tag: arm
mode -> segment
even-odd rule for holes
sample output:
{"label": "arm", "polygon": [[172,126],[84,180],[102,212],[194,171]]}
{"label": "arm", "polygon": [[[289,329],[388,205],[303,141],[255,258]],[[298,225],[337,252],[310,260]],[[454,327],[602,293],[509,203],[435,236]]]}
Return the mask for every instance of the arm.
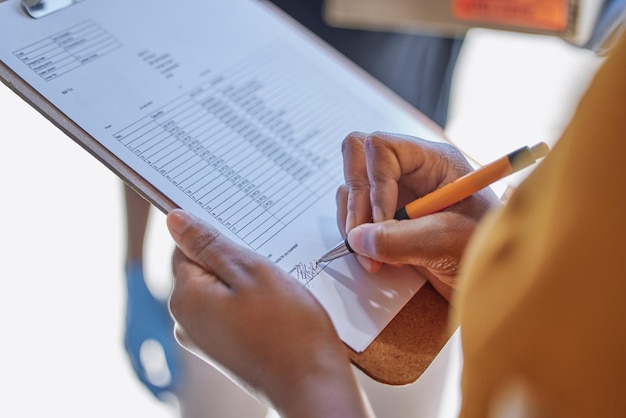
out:
{"label": "arm", "polygon": [[271,262],[251,251],[238,246],[221,235],[213,228],[183,211],[175,210],[168,215],[167,222],[171,233],[178,245],[173,258],[175,282],[170,301],[170,308],[179,328],[178,335],[184,345],[193,346],[205,357],[259,397],[266,399],[284,417],[366,417],[367,413],[345,351],[326,312],[308,290]]}
{"label": "arm", "polygon": [[485,189],[443,211],[416,219],[400,221],[392,220],[396,209],[472,171],[471,167],[459,151],[450,145],[379,132],[371,134],[353,133],[347,136],[343,143],[345,184],[339,188],[337,195],[339,228],[346,234],[362,265],[369,271],[377,271],[383,263],[398,265],[410,265],[428,278],[438,292],[449,300],[454,285],[462,254],[468,241],[478,222],[489,209],[500,206],[501,202],[489,188]]}
{"label": "arm", "polygon": [[[157,398],[163,400],[163,395],[168,392],[176,394],[180,386],[182,375],[182,368],[178,345],[172,335],[173,322],[167,308],[165,301],[157,299],[150,291],[145,281],[143,267],[143,252],[144,240],[150,209],[150,204],[127,185],[124,186],[126,217],[126,259],[125,270],[127,291],[124,338],[124,345],[134,371],[137,377],[146,388]],[[142,347],[147,341],[159,343],[165,355],[166,364],[143,364],[141,353]],[[148,371],[157,369],[160,379],[154,379],[155,374]]]}

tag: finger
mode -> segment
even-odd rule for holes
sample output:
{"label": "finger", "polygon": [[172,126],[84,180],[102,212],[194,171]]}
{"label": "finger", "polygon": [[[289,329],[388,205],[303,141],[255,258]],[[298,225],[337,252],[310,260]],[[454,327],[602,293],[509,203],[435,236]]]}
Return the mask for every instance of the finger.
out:
{"label": "finger", "polygon": [[202,267],[192,261],[184,254],[180,248],[175,248],[172,260],[172,265],[174,276],[173,285],[169,300],[169,308],[172,315],[177,322],[185,322],[197,312],[201,312],[219,309],[220,302],[228,297],[232,291],[229,286],[215,275],[207,271]]}
{"label": "finger", "polygon": [[342,144],[342,149],[344,168],[344,175],[347,192],[345,231],[347,232],[355,226],[371,220],[372,216],[370,201],[370,183],[368,178],[365,154],[363,146],[367,134],[356,132],[348,135],[344,140]]}
{"label": "finger", "polygon": [[242,271],[247,271],[251,269],[251,260],[258,258],[254,253],[237,245],[225,237],[214,228],[190,214],[181,210],[173,210],[168,215],[166,219],[169,231],[183,254],[193,262],[207,271],[213,273],[229,287],[235,286],[239,282],[251,277],[247,274],[236,274]]}
{"label": "finger", "polygon": [[402,221],[393,220],[371,224],[363,224],[352,230],[348,236],[351,247],[359,254],[364,255],[384,263],[395,264],[406,264],[424,267],[437,274],[456,274],[464,247],[475,227],[477,221],[455,212],[443,212],[412,220]]}
{"label": "finger", "polygon": [[[437,144],[416,138],[381,132],[377,132],[368,136],[364,144],[367,163],[367,168],[371,191],[370,196],[374,222],[392,219],[398,207],[406,203],[400,199],[399,192],[402,187],[416,192],[410,193],[410,201],[437,187],[438,183],[432,181],[433,177],[431,166],[442,159],[441,155],[436,155]],[[420,193],[421,189],[426,191]]]}
{"label": "finger", "polygon": [[371,190],[371,204],[376,222],[393,218],[396,210],[400,207],[446,184],[471,171],[471,166],[458,150],[449,144],[433,142],[413,137],[378,132],[370,135],[364,144],[367,161],[367,167]]}
{"label": "finger", "polygon": [[[221,285],[224,288],[228,288],[228,284],[219,279],[216,275],[212,273],[206,268],[201,266],[194,262],[185,255],[178,246],[174,251],[172,258],[172,269],[174,277],[173,290],[175,292],[182,290],[184,286],[191,287],[196,286],[200,287],[209,286],[213,284]],[[193,291],[188,292],[193,294]]]}
{"label": "finger", "polygon": [[181,326],[180,324],[176,323],[174,327],[174,336],[176,340],[182,347],[189,348],[193,344],[187,334]]}
{"label": "finger", "polygon": [[347,203],[348,199],[348,191],[347,186],[343,183],[338,189],[336,193],[336,206],[337,214],[336,219],[338,228],[343,238],[345,238],[346,232]]}
{"label": "finger", "polygon": [[[347,187],[343,185],[339,187],[336,195],[337,205],[337,221],[340,232],[345,239],[346,233],[342,231],[346,231],[346,209],[348,194]],[[359,255],[357,253],[357,259],[362,266],[369,272],[377,272],[382,267],[382,263],[365,256]]]}
{"label": "finger", "polygon": [[382,268],[383,264],[382,262],[378,261],[366,256],[359,254],[355,254],[358,262],[362,265],[365,270],[371,273],[375,273],[377,272]]}
{"label": "finger", "polygon": [[374,222],[380,222],[385,220],[392,219],[398,204],[398,181],[400,180],[402,172],[399,159],[395,149],[390,146],[391,138],[380,133],[375,133],[368,136],[364,144],[368,177],[370,184],[370,205],[372,208],[372,217]]}
{"label": "finger", "polygon": [[243,387],[245,387],[245,385],[224,367],[209,356],[207,352],[201,349],[192,339],[184,328],[182,327],[180,323],[176,323],[174,329],[174,336],[177,342],[188,351],[208,363],[239,384]]}

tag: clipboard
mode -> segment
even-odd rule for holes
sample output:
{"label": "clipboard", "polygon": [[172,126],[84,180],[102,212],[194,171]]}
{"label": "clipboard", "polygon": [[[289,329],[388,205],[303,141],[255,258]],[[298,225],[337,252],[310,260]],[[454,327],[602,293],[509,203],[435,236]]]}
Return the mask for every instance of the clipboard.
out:
{"label": "clipboard", "polygon": [[[426,283],[415,294],[396,316],[364,351],[357,352],[346,345],[346,350],[353,364],[373,379],[391,385],[405,385],[415,382],[423,373],[453,333],[448,324],[448,303],[434,290],[430,284]],[[0,59],[0,78],[7,86],[83,148],[117,175],[143,197],[160,210],[165,213],[179,206],[103,145],[95,138],[28,83]],[[438,131],[443,135],[438,127],[412,108],[412,113],[431,128]]]}

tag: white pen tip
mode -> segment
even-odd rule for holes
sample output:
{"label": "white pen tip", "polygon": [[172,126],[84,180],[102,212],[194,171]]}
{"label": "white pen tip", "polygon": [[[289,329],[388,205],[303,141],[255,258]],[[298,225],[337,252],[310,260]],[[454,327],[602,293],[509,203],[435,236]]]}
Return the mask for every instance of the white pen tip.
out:
{"label": "white pen tip", "polygon": [[540,142],[530,148],[530,152],[534,159],[537,160],[544,157],[548,154],[550,150],[549,146],[545,143],[544,142]]}

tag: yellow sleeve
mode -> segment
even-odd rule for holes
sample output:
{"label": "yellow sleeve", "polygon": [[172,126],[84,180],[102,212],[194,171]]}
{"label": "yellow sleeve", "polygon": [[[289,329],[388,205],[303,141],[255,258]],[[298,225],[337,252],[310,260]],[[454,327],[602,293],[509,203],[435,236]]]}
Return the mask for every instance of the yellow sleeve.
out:
{"label": "yellow sleeve", "polygon": [[582,101],[570,125],[552,151],[510,198],[505,208],[492,216],[480,227],[468,248],[461,273],[455,312],[460,323],[464,356],[461,417],[488,417],[509,387],[522,387],[531,395],[532,403],[550,417],[610,417],[626,415],[626,40],[622,39],[599,71]]}

